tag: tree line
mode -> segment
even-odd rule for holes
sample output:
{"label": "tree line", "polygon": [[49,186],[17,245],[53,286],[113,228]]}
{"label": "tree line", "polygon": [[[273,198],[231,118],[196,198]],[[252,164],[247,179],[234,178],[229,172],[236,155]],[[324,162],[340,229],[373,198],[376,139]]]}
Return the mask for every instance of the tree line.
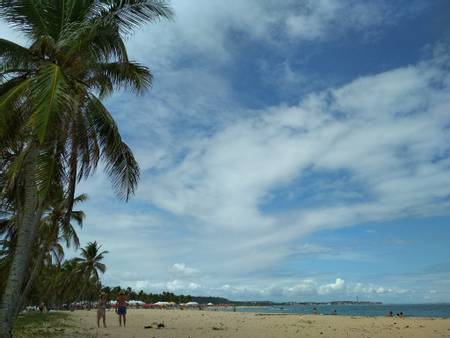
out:
{"label": "tree line", "polygon": [[124,290],[129,300],[136,300],[141,301],[148,304],[155,303],[160,301],[177,303],[177,304],[190,302],[193,298],[189,295],[176,295],[170,292],[164,292],[156,294],[154,293],[147,293],[142,290],[138,292],[134,290],[130,287],[125,288],[121,288],[121,286],[111,287],[106,286],[102,288],[102,292],[105,292],[109,300],[116,300],[120,292]]}
{"label": "tree line", "polygon": [[[96,272],[101,271],[100,265],[89,273],[83,270],[83,263],[78,260],[61,261],[64,246],[80,244],[73,228],[81,224],[83,214],[74,212],[74,206],[84,198],[76,199],[76,186],[80,180],[88,178],[101,162],[118,196],[126,201],[134,194],[139,178],[139,167],[130,148],[123,140],[113,117],[101,100],[122,88],[141,94],[151,85],[152,75],[149,69],[129,58],[124,40],[147,22],[172,17],[172,11],[164,0],[0,0],[0,19],[22,35],[24,43],[0,38],[0,217],[1,221],[0,246],[1,289],[0,316],[0,337],[10,338],[12,324],[27,298],[37,289],[45,295],[45,268],[55,280],[51,281],[61,289],[60,297],[64,292],[71,293],[72,298],[89,290],[87,284],[94,281]],[[88,282],[68,288],[71,292],[65,291],[63,276],[72,279],[82,273]],[[100,246],[94,241],[91,246]]]}

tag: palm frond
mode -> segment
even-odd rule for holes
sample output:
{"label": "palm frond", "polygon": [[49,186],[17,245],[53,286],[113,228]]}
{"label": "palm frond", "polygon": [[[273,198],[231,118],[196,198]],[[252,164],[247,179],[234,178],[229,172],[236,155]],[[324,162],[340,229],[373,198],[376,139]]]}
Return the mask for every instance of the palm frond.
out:
{"label": "palm frond", "polygon": [[35,108],[30,118],[30,123],[40,142],[44,142],[47,137],[49,132],[54,131],[56,127],[55,123],[58,118],[62,119],[63,112],[71,109],[73,101],[70,95],[70,92],[61,68],[57,65],[52,63],[44,67],[36,77],[31,84],[32,100]]}
{"label": "palm frond", "polygon": [[2,0],[0,3],[0,17],[10,23],[15,28],[23,32],[29,36],[36,37],[45,35],[47,31],[47,22],[45,15],[47,10],[46,6],[51,5],[51,1],[17,0]]}
{"label": "palm frond", "polygon": [[166,1],[156,0],[100,0],[105,6],[94,19],[94,20],[106,23],[112,23],[118,26],[122,33],[130,33],[134,31],[145,23],[154,21],[163,18],[169,19],[174,15],[170,7]]}
{"label": "palm frond", "polygon": [[18,111],[15,108],[18,99],[28,90],[31,80],[24,78],[15,78],[5,83],[0,86],[0,137],[7,132],[7,128],[9,128],[11,121],[14,117],[13,114]]}
{"label": "palm frond", "polygon": [[74,205],[78,203],[81,203],[87,201],[89,198],[87,194],[81,194],[76,197],[75,197],[74,201]]}
{"label": "palm frond", "polygon": [[5,149],[8,147],[13,147],[18,144],[22,143],[25,138],[24,131],[25,120],[29,107],[23,105],[20,99],[22,95],[26,92],[30,81],[22,77],[19,77],[11,80],[1,85],[0,86],[0,150]]}
{"label": "palm frond", "polygon": [[4,39],[0,39],[0,58],[1,62],[0,71],[2,73],[10,73],[14,71],[19,72],[21,69],[22,71],[26,70],[31,62],[32,56],[29,49],[9,40]]}
{"label": "palm frond", "polygon": [[[96,270],[101,271],[99,272],[105,273],[106,269],[106,265],[102,263],[96,263],[95,266]],[[97,274],[97,278],[98,280],[98,276]]]}
{"label": "palm frond", "polygon": [[128,59],[126,48],[117,26],[100,22],[94,22],[88,20],[71,26],[68,30],[64,32],[64,36],[59,40],[58,45],[60,49],[67,49],[65,56],[66,62],[71,62],[75,59],[83,57],[83,62],[89,64],[92,60],[93,64],[99,61],[107,62],[111,60],[127,61]]}
{"label": "palm frond", "polygon": [[36,161],[36,172],[35,170],[36,183],[38,190],[39,195],[43,198],[48,197],[48,193],[52,186],[57,186],[61,180],[61,177],[63,173],[63,167],[60,158],[60,154],[58,150],[56,145],[52,145],[54,146],[41,147]]}
{"label": "palm frond", "polygon": [[71,214],[71,219],[75,221],[80,227],[82,227],[84,219],[85,219],[85,213],[82,211],[72,211]]}
{"label": "palm frond", "polygon": [[119,87],[126,88],[130,87],[139,93],[142,93],[146,89],[150,87],[152,82],[152,76],[148,68],[137,63],[128,61],[130,62],[117,62],[100,64],[99,69],[99,74],[104,76],[99,76],[99,79],[108,78],[112,85]]}
{"label": "palm frond", "polygon": [[122,140],[117,127],[110,113],[96,97],[91,94],[87,107],[87,112],[90,117],[92,125],[96,128],[97,134],[102,152],[102,156],[106,163],[106,171],[111,179],[117,194],[127,200],[134,193],[139,177],[139,167],[130,149]]}

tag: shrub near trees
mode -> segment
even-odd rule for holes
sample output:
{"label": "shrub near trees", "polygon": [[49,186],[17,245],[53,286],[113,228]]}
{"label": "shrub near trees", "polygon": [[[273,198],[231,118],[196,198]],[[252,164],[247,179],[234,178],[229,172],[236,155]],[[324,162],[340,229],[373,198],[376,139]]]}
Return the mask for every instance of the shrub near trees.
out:
{"label": "shrub near trees", "polygon": [[30,256],[37,239],[39,225],[56,186],[61,188],[65,197],[66,210],[63,223],[68,223],[71,217],[75,196],[76,183],[82,178],[88,177],[95,169],[101,159],[105,164],[104,168],[119,196],[128,199],[135,189],[139,178],[139,169],[131,151],[123,141],[113,118],[100,100],[122,87],[142,93],[151,83],[151,74],[147,68],[129,59],[123,38],[148,22],[171,16],[171,10],[163,0],[0,0],[0,19],[24,35],[27,44],[23,45],[0,38],[0,154],[1,214],[7,214],[7,222],[15,221],[14,238],[2,243],[1,253],[7,274],[2,279],[3,289],[0,307],[0,337],[11,337],[11,327],[30,267]]}

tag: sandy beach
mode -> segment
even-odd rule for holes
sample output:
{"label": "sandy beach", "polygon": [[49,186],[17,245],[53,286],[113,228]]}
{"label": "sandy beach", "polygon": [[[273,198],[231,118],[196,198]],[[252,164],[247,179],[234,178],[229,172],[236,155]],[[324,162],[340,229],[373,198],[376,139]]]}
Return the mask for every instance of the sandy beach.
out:
{"label": "sandy beach", "polygon": [[[289,315],[223,312],[217,311],[179,310],[151,310],[132,309],[128,310],[127,328],[119,327],[116,313],[112,311],[107,311],[107,328],[97,329],[95,319],[95,311],[78,311],[71,313],[71,320],[80,331],[76,331],[77,334],[92,337],[111,337],[130,338],[151,337],[160,338],[237,337],[241,338],[288,337],[360,337],[371,338],[378,337],[383,338],[396,337],[415,338],[450,337],[450,319],[432,318],[399,318],[377,317],[357,317],[310,315]],[[165,327],[160,329],[156,328],[159,323],[163,323]],[[153,326],[147,329],[143,326]]]}

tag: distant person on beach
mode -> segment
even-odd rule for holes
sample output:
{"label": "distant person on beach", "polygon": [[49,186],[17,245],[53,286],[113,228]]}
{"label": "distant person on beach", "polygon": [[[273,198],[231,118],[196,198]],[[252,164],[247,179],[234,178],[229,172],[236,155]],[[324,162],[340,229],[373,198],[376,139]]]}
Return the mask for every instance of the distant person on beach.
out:
{"label": "distant person on beach", "polygon": [[100,327],[100,319],[102,319],[103,323],[103,327],[107,328],[106,327],[106,310],[107,298],[105,293],[101,293],[100,299],[98,300],[97,305],[97,326]]}
{"label": "distant person on beach", "polygon": [[393,317],[393,312],[391,311],[390,310],[387,316],[389,317]]}
{"label": "distant person on beach", "polygon": [[319,313],[318,309],[317,308],[313,308],[313,313],[314,315],[318,315]]}
{"label": "distant person on beach", "polygon": [[47,308],[44,302],[42,302],[39,306],[39,310],[41,313],[45,313],[49,312],[47,310]]}
{"label": "distant person on beach", "polygon": [[332,314],[334,315],[337,315],[337,310],[335,308]]}
{"label": "distant person on beach", "polygon": [[126,322],[127,302],[127,298],[124,292],[122,291],[121,290],[117,299],[117,313],[119,316],[119,325],[122,326],[122,317],[123,319],[124,328],[126,326]]}

